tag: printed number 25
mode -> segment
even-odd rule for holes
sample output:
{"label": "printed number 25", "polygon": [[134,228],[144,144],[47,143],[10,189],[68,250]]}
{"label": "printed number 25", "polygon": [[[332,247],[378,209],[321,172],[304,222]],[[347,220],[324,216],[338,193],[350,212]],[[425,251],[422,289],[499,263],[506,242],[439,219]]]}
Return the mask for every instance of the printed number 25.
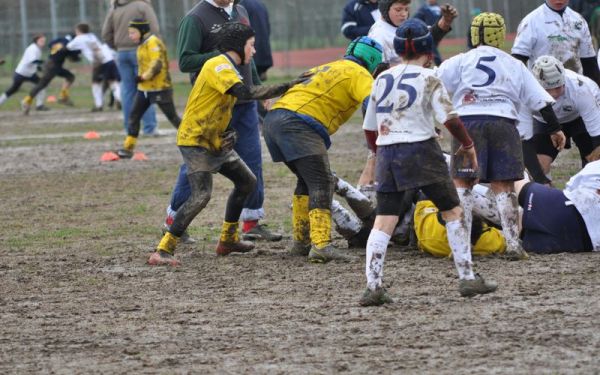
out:
{"label": "printed number 25", "polygon": [[[408,73],[401,76],[396,88],[399,90],[405,91],[408,95],[408,99],[406,105],[396,110],[401,111],[408,108],[415,102],[417,96],[417,92],[415,88],[408,84],[403,83],[404,80],[415,78],[419,76],[419,73]],[[379,113],[391,113],[393,109],[393,104],[385,106],[381,106],[380,103],[384,101],[389,94],[393,88],[394,80],[393,76],[390,74],[384,74],[380,79],[385,81],[385,87],[382,97],[377,101],[376,112]]]}
{"label": "printed number 25", "polygon": [[495,71],[491,68],[481,63],[484,62],[491,62],[495,60],[497,56],[485,56],[480,58],[476,64],[476,68],[482,71],[488,75],[488,79],[485,83],[481,84],[474,84],[473,87],[484,87],[489,85],[493,83],[496,77],[496,75]]}

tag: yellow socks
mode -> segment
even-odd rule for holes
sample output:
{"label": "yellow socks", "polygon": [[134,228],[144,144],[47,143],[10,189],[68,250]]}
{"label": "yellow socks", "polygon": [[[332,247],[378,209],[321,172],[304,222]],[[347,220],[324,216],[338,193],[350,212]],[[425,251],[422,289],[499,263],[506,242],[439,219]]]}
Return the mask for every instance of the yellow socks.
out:
{"label": "yellow socks", "polygon": [[228,222],[224,221],[223,224],[220,239],[221,242],[232,243],[239,242],[239,237],[238,232],[239,222]]}
{"label": "yellow socks", "polygon": [[310,224],[310,238],[312,243],[319,249],[323,248],[331,243],[331,211],[328,209],[322,209],[318,208],[316,209],[310,210],[309,214]]}
{"label": "yellow socks", "polygon": [[132,136],[130,136],[128,135],[125,140],[124,143],[123,148],[128,151],[132,151],[134,149],[137,142],[137,138]]}
{"label": "yellow socks", "polygon": [[69,98],[69,90],[64,88],[60,90],[59,98],[64,99]]}
{"label": "yellow socks", "polygon": [[28,105],[31,105],[33,101],[33,98],[31,96],[27,95],[23,100],[24,103]]}
{"label": "yellow socks", "polygon": [[157,251],[163,251],[172,254],[174,253],[176,246],[179,240],[179,237],[177,237],[168,232],[166,232],[157,247]]}
{"label": "yellow socks", "polygon": [[292,228],[293,240],[304,243],[310,243],[310,231],[309,208],[309,195],[294,195],[292,205]]}

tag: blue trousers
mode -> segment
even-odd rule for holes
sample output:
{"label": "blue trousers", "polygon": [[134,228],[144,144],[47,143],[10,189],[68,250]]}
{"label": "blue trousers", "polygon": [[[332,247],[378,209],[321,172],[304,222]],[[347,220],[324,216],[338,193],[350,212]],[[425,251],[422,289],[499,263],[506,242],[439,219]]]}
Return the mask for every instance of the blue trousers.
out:
{"label": "blue trousers", "polygon": [[[121,77],[121,96],[122,110],[124,118],[124,126],[126,133],[128,128],[128,123],[130,114],[137,91],[137,86],[136,79],[138,72],[137,56],[135,48],[134,50],[118,51],[117,62],[119,73]],[[145,134],[153,133],[156,131],[157,123],[154,106],[152,105],[147,109],[142,117],[143,129]]]}
{"label": "blue trousers", "polygon": [[[234,148],[240,157],[246,164],[257,178],[257,184],[255,190],[246,198],[240,220],[242,221],[257,220],[264,218],[263,202],[264,204],[264,185],[262,171],[262,159],[260,137],[258,122],[257,102],[253,101],[248,103],[239,104],[234,107],[230,126],[235,129],[238,135],[238,139]],[[184,163],[180,168],[179,174],[172,192],[170,207],[176,211],[190,197],[191,189],[187,177],[187,168]]]}

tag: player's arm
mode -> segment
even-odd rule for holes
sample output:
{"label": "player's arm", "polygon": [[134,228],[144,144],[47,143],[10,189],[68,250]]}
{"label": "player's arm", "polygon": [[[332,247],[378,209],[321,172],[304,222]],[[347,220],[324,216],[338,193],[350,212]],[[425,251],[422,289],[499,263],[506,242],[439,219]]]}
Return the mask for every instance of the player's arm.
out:
{"label": "player's arm", "polygon": [[280,96],[285,93],[288,89],[297,84],[307,81],[315,73],[308,72],[303,74],[299,77],[289,82],[271,85],[247,86],[240,82],[237,83],[230,88],[226,93],[231,95],[240,100],[264,100]]}
{"label": "player's arm", "polygon": [[146,49],[148,53],[146,58],[151,61],[149,68],[145,71],[140,74],[140,81],[146,81],[150,80],[160,73],[163,67],[163,63],[161,59],[163,48],[160,44],[156,39],[152,39]]}
{"label": "player's arm", "polygon": [[441,10],[442,14],[440,20],[432,26],[431,30],[434,41],[437,44],[452,28],[451,26],[454,19],[458,16],[458,12],[456,8],[450,4],[446,4],[441,6]]}
{"label": "player's arm", "polygon": [[112,8],[109,13],[106,18],[106,19],[102,28],[101,35],[102,40],[107,44],[110,48],[115,49],[114,38],[113,15],[114,11]]}
{"label": "player's arm", "polygon": [[[377,148],[376,142],[378,137],[378,127],[376,115],[376,103],[375,92],[374,92],[366,98],[365,98],[364,102],[368,102],[363,121],[363,128],[368,149],[376,154]],[[372,86],[375,87],[375,84]]]}
{"label": "player's arm", "polygon": [[583,75],[589,78],[593,81],[600,86],[600,69],[598,65],[598,61],[596,56],[592,57],[582,58],[580,59],[583,69]]}
{"label": "player's arm", "polygon": [[529,25],[530,23],[529,17],[524,18],[518,26],[517,35],[515,40],[511,49],[511,55],[515,58],[523,63],[527,66],[531,51],[536,43],[534,32]]}
{"label": "player's arm", "polygon": [[353,8],[354,8],[352,3],[347,3],[343,10],[341,26],[341,31],[344,36],[350,40],[352,40],[362,35],[367,35],[369,31],[370,27],[362,26],[358,26],[357,18]]}
{"label": "player's arm", "polygon": [[182,72],[191,73],[200,71],[205,63],[210,59],[221,54],[216,50],[205,53],[199,53],[202,47],[203,34],[192,16],[185,16],[180,24],[177,39],[177,52],[179,68]]}

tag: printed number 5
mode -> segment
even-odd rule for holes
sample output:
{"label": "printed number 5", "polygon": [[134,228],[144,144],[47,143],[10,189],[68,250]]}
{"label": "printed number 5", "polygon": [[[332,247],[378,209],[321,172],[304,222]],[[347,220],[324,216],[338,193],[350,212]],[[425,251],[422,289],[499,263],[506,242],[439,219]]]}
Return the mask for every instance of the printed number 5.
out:
{"label": "printed number 5", "polygon": [[481,84],[474,84],[473,87],[484,87],[489,85],[493,83],[496,77],[496,75],[495,71],[491,68],[487,66],[482,64],[482,60],[484,62],[491,62],[495,60],[497,56],[483,56],[485,57],[480,57],[480,58],[476,65],[476,68],[482,71],[488,75],[488,79],[485,83]]}
{"label": "printed number 5", "polygon": [[[408,84],[403,83],[404,80],[410,79],[418,77],[421,73],[408,73],[401,76],[396,89],[404,91],[408,94],[408,99],[405,106],[396,109],[399,111],[405,110],[411,106],[415,101],[417,96],[417,92],[415,88]],[[381,97],[377,102],[376,111],[378,113],[391,113],[393,109],[393,104],[386,106],[381,106],[380,103],[388,96],[391,91],[393,87],[394,79],[391,74],[386,74],[382,76],[381,75],[380,80],[384,80],[386,85],[383,93]]]}

